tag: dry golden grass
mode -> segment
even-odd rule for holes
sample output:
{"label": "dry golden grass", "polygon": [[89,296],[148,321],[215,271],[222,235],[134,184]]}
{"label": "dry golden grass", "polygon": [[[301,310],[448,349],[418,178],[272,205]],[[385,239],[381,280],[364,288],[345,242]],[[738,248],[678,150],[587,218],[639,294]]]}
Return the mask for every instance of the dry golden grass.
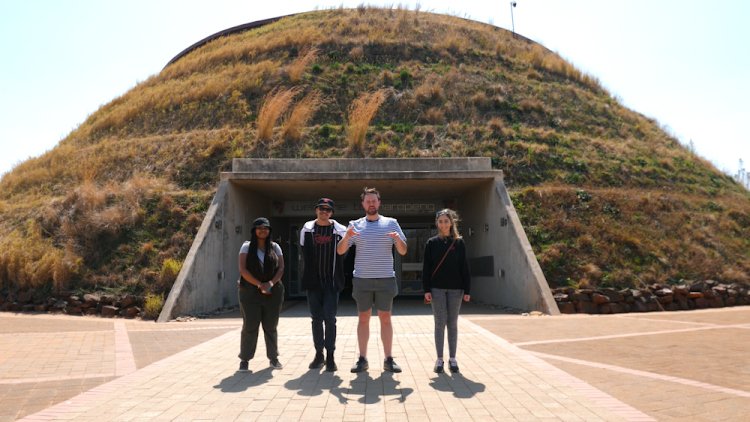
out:
{"label": "dry golden grass", "polygon": [[320,51],[316,46],[306,46],[300,50],[298,56],[286,69],[292,83],[296,85],[305,69],[318,58]]}
{"label": "dry golden grass", "polygon": [[438,107],[431,107],[424,113],[423,119],[426,123],[434,125],[442,125],[445,121],[445,113],[442,108]]}
{"label": "dry golden grass", "polygon": [[291,113],[282,126],[281,135],[284,140],[289,141],[299,141],[302,137],[302,129],[307,125],[324,102],[322,94],[319,90],[314,90],[308,94],[301,100],[296,103]]}
{"label": "dry golden grass", "polygon": [[[380,8],[363,6],[355,10],[335,9],[294,16],[260,28],[220,38],[191,53],[97,111],[53,150],[18,165],[0,180],[0,282],[7,286],[64,286],[72,280],[80,285],[131,286],[141,280],[159,287],[160,267],[169,260],[180,261],[203,218],[205,207],[195,210],[171,186],[153,186],[150,179],[138,180],[138,174],[153,174],[179,185],[185,191],[210,196],[221,171],[229,170],[233,157],[334,158],[348,155],[395,157],[487,156],[503,171],[510,189],[533,185],[545,195],[526,204],[535,210],[526,216],[545,215],[547,219],[524,225],[551,281],[562,274],[587,283],[664,280],[685,271],[730,280],[743,280],[750,272],[747,237],[750,214],[746,195],[729,185],[709,162],[688,154],[658,123],[626,108],[600,88],[597,79],[583,73],[556,54],[495,27],[450,16],[412,12],[402,6]],[[323,60],[313,76],[303,76],[310,63],[300,66],[310,45],[317,45],[322,58],[337,53],[353,63]],[[394,106],[354,101],[356,94],[385,85]],[[571,186],[597,193],[596,206],[587,208],[577,200]],[[308,96],[293,104],[300,93],[321,88],[331,100],[321,105]],[[627,189],[643,189],[670,200],[642,199]],[[386,126],[410,123],[404,132],[369,126],[374,118]],[[728,211],[708,215],[704,210],[708,197]],[[270,99],[289,87],[292,80],[299,88],[274,104]],[[306,136],[311,127],[334,127],[323,136]],[[117,253],[96,260],[103,244]],[[621,210],[616,216],[602,210],[606,204]],[[291,61],[287,54],[294,48],[302,53]],[[275,138],[274,132],[285,142],[255,142]],[[404,80],[398,72],[404,68],[411,72]],[[608,192],[604,186],[623,186],[615,192]],[[637,254],[643,262],[635,263],[631,254]],[[535,226],[545,235],[534,237]]]}
{"label": "dry golden grass", "polygon": [[485,92],[484,91],[480,91],[476,93],[471,97],[471,102],[476,106],[482,108],[480,107],[485,107],[487,106],[489,101]]}
{"label": "dry golden grass", "polygon": [[51,240],[42,238],[40,225],[30,223],[25,231],[13,231],[0,237],[0,286],[5,287],[17,286],[23,288],[40,288],[48,284],[52,285],[55,290],[65,289],[72,278],[81,270],[82,259],[75,254],[70,246],[60,249],[56,248]]}
{"label": "dry golden grass", "polygon": [[291,104],[295,96],[302,91],[302,87],[294,87],[290,88],[276,87],[265,96],[264,101],[258,113],[257,128],[257,139],[262,140],[270,140],[273,136],[273,130],[278,120],[286,111]]}
{"label": "dry golden grass", "polygon": [[346,129],[347,133],[348,151],[354,154],[361,153],[364,147],[365,137],[371,121],[386,98],[386,94],[384,90],[374,91],[376,92],[363,93],[357,99],[353,101],[348,110],[348,124]]}
{"label": "dry golden grass", "polygon": [[89,134],[111,128],[120,128],[136,117],[146,112],[166,110],[178,106],[203,100],[210,100],[231,95],[234,91],[243,92],[257,91],[268,77],[272,75],[279,67],[279,61],[266,60],[253,64],[233,63],[213,72],[189,74],[180,79],[169,79],[156,83],[144,82],[121,97],[104,106],[80,127],[81,134],[72,133],[73,136],[86,138]]}
{"label": "dry golden grass", "polygon": [[431,102],[438,103],[443,100],[443,88],[439,79],[432,77],[433,78],[428,78],[414,90],[415,98],[420,102],[424,103]]}
{"label": "dry golden grass", "polygon": [[364,54],[364,50],[362,46],[355,46],[349,53],[349,54],[352,58],[356,60],[360,60],[363,58]]}

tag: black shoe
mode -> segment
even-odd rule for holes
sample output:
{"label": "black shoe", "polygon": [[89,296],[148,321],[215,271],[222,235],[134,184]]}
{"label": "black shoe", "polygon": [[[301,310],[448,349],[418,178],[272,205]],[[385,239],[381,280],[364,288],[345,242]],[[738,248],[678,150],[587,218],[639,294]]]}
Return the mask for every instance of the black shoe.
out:
{"label": "black shoe", "polygon": [[441,360],[437,360],[437,361],[434,368],[434,372],[437,373],[443,373],[444,371],[444,362],[441,358]]}
{"label": "black shoe", "polygon": [[449,370],[453,373],[455,373],[459,372],[459,368],[456,361],[453,359],[449,361]]}
{"label": "black shoe", "polygon": [[270,368],[275,369],[282,369],[283,367],[283,366],[279,361],[278,359],[273,359],[269,361],[270,365]]}
{"label": "black shoe", "polygon": [[248,361],[241,361],[240,364],[239,368],[239,372],[248,372]]}
{"label": "black shoe", "polygon": [[327,356],[325,364],[327,373],[328,372],[333,372],[337,370],[338,369],[336,364],[334,360],[334,354],[330,351]]}
{"label": "black shoe", "polygon": [[361,356],[360,356],[356,364],[351,368],[351,372],[356,373],[364,371],[369,369],[369,365],[367,359]]}
{"label": "black shoe", "polygon": [[400,366],[395,363],[392,357],[388,357],[384,362],[383,369],[392,372],[396,373],[400,373],[402,371]]}
{"label": "black shoe", "polygon": [[325,359],[322,352],[316,352],[314,360],[309,364],[309,369],[314,369],[321,368],[325,363]]}

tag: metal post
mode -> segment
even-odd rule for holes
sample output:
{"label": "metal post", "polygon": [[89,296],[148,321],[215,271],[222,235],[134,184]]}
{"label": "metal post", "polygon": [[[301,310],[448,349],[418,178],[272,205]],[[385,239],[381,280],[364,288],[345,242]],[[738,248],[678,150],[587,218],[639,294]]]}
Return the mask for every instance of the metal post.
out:
{"label": "metal post", "polygon": [[511,1],[510,4],[511,13],[512,23],[512,31],[515,36],[514,22],[513,13],[513,8],[516,7],[516,3],[515,1]]}

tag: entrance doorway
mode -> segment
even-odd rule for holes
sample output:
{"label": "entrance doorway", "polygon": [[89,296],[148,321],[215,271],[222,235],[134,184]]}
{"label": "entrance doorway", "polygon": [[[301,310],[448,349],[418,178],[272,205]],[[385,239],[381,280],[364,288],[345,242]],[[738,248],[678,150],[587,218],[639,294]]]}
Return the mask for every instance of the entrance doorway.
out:
{"label": "entrance doorway", "polygon": [[399,295],[416,296],[420,296],[424,294],[422,286],[422,273],[425,244],[429,238],[437,234],[437,230],[433,225],[426,224],[422,225],[410,225],[401,228],[407,240],[407,253],[402,256],[396,252],[394,262],[396,276],[399,289]]}

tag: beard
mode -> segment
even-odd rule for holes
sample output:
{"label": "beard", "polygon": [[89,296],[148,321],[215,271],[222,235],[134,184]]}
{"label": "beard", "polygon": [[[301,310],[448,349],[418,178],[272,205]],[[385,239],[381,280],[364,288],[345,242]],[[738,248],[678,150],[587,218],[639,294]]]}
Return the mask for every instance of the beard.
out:
{"label": "beard", "polygon": [[374,215],[378,214],[378,208],[373,206],[368,208],[367,207],[366,213],[369,215]]}

